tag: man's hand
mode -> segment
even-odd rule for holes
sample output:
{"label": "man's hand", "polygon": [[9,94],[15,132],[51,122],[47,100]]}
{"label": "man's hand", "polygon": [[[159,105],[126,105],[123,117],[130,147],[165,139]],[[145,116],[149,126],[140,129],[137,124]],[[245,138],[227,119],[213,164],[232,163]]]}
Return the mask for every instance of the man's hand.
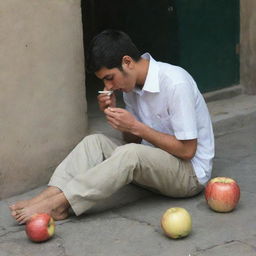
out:
{"label": "man's hand", "polygon": [[120,108],[115,108],[109,107],[104,110],[108,122],[113,128],[123,132],[133,133],[134,129],[135,126],[138,121],[136,119],[131,113],[124,109]]}
{"label": "man's hand", "polygon": [[137,136],[137,138],[141,138],[149,142],[159,148],[173,155],[185,160],[189,160],[193,158],[195,154],[197,147],[197,139],[185,140],[178,140],[174,135],[170,135],[165,133],[159,132],[144,124],[140,122],[129,112],[123,109],[119,108],[112,108],[108,107],[104,111],[109,124],[114,128],[124,133],[129,133]]}
{"label": "man's hand", "polygon": [[104,112],[105,109],[109,107],[111,107],[115,108],[116,106],[116,97],[114,93],[110,94],[112,95],[103,94],[99,94],[97,97],[100,110]]}

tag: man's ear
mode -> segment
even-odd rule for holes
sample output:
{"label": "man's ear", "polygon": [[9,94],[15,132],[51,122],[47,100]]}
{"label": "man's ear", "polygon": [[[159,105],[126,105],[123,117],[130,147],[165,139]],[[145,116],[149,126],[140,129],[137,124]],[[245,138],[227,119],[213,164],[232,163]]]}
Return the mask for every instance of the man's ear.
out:
{"label": "man's ear", "polygon": [[134,61],[130,56],[126,55],[124,57],[123,55],[122,62],[122,67],[125,67],[130,69],[134,67]]}

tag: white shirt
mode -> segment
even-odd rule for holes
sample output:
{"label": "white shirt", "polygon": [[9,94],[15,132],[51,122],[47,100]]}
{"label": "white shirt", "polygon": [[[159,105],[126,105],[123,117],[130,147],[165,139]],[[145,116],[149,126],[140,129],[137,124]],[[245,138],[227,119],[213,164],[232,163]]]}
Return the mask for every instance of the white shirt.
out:
{"label": "white shirt", "polygon": [[[137,88],[128,93],[123,93],[124,100],[127,110],[135,115],[138,120],[149,126],[157,131],[173,135],[179,140],[186,140],[197,139],[197,149],[195,155],[191,161],[195,172],[200,183],[204,186],[211,177],[212,166],[212,162],[214,155],[214,138],[210,116],[205,102],[203,97],[199,91],[195,82],[191,76],[186,71],[180,67],[165,63],[156,61],[146,52],[142,57],[150,60],[149,67],[145,83],[141,90]],[[142,144],[151,145],[148,141],[142,140]]]}

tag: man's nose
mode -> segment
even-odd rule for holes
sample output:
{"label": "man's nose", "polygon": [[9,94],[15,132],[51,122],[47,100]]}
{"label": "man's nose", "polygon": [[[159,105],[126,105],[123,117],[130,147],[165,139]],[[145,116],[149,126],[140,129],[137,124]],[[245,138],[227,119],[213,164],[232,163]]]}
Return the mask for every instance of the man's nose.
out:
{"label": "man's nose", "polygon": [[104,84],[106,89],[108,90],[112,90],[113,86],[112,82],[110,81],[105,81]]}

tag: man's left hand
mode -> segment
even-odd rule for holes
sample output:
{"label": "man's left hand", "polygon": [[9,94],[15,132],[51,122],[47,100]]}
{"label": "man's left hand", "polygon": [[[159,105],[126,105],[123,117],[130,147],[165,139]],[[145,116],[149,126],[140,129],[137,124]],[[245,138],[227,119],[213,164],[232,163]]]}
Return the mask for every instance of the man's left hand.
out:
{"label": "man's left hand", "polygon": [[136,119],[131,113],[124,109],[120,108],[113,108],[109,107],[104,110],[108,122],[113,128],[118,130],[122,132],[126,132],[133,133],[133,129],[137,121]]}

